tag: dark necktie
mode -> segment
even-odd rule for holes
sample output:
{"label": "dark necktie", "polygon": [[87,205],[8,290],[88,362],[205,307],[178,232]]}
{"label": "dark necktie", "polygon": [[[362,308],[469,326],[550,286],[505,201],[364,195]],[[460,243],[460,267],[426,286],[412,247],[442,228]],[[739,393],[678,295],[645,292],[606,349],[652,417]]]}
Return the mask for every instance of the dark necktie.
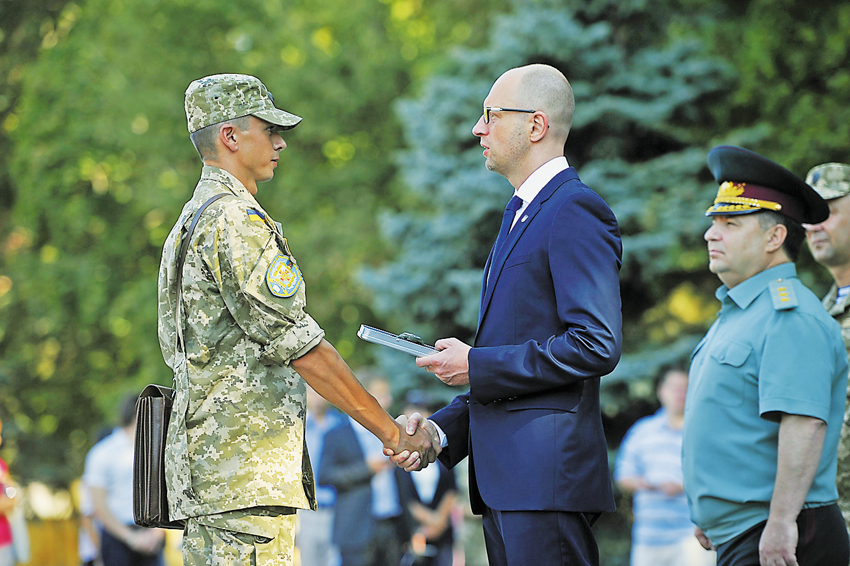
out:
{"label": "dark necktie", "polygon": [[523,203],[522,199],[515,195],[511,198],[506,207],[498,236],[494,247],[493,258],[497,256],[509,233],[516,213],[521,207]]}

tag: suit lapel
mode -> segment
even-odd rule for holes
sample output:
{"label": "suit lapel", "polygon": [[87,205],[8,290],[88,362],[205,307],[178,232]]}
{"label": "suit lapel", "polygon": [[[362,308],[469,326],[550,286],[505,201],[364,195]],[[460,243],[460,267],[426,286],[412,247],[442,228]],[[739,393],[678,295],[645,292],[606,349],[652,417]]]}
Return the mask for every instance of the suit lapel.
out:
{"label": "suit lapel", "polygon": [[480,327],[485,315],[503,267],[508,256],[524,232],[545,203],[561,185],[570,180],[578,178],[574,168],[568,168],[555,176],[538,194],[523,212],[506,239],[499,253],[495,257],[492,248],[485,268],[482,289],[482,297],[479,312],[478,329]]}

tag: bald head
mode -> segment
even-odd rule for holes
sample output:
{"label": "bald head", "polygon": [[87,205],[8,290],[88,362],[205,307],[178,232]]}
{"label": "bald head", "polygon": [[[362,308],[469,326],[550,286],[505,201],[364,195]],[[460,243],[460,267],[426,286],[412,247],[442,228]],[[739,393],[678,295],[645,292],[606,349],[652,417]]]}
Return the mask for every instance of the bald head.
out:
{"label": "bald head", "polygon": [[565,143],[570,130],[575,104],[573,92],[569,82],[561,72],[553,67],[541,64],[533,64],[508,70],[498,79],[507,81],[513,88],[516,107],[533,109],[545,113],[549,119],[549,134],[561,143]]}

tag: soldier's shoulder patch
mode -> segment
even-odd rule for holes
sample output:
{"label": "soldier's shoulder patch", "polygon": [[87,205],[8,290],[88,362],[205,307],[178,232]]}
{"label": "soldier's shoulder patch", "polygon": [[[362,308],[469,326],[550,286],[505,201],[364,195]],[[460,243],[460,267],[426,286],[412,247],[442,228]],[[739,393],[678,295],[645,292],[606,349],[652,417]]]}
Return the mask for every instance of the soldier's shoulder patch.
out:
{"label": "soldier's shoulder patch", "polygon": [[791,279],[787,281],[780,278],[771,282],[769,286],[771,297],[775,310],[785,310],[797,307],[799,305]]}
{"label": "soldier's shoulder patch", "polygon": [[265,221],[265,215],[260,211],[250,208],[246,210],[247,212],[249,220],[254,221]]}
{"label": "soldier's shoulder patch", "polygon": [[282,254],[278,254],[272,262],[267,272],[266,278],[267,285],[271,293],[275,296],[285,298],[291,297],[297,292],[301,285],[303,280],[300,270],[291,258]]}

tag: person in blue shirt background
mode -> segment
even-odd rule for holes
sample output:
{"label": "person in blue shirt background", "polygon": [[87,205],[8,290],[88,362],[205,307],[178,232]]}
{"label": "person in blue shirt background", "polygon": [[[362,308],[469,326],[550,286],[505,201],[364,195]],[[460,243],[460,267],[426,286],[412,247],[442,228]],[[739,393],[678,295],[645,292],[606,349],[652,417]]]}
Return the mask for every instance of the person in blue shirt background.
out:
{"label": "person in blue shirt background", "polygon": [[614,477],[619,488],[626,493],[634,494],[632,540],[630,566],[714,566],[716,553],[702,548],[694,535],[694,525],[690,520],[687,499],[684,493],[681,456],[685,402],[688,382],[687,370],[677,367],[668,367],[663,370],[657,382],[656,393],[661,406],[654,414],[638,420],[629,430],[623,440],[618,451]]}

